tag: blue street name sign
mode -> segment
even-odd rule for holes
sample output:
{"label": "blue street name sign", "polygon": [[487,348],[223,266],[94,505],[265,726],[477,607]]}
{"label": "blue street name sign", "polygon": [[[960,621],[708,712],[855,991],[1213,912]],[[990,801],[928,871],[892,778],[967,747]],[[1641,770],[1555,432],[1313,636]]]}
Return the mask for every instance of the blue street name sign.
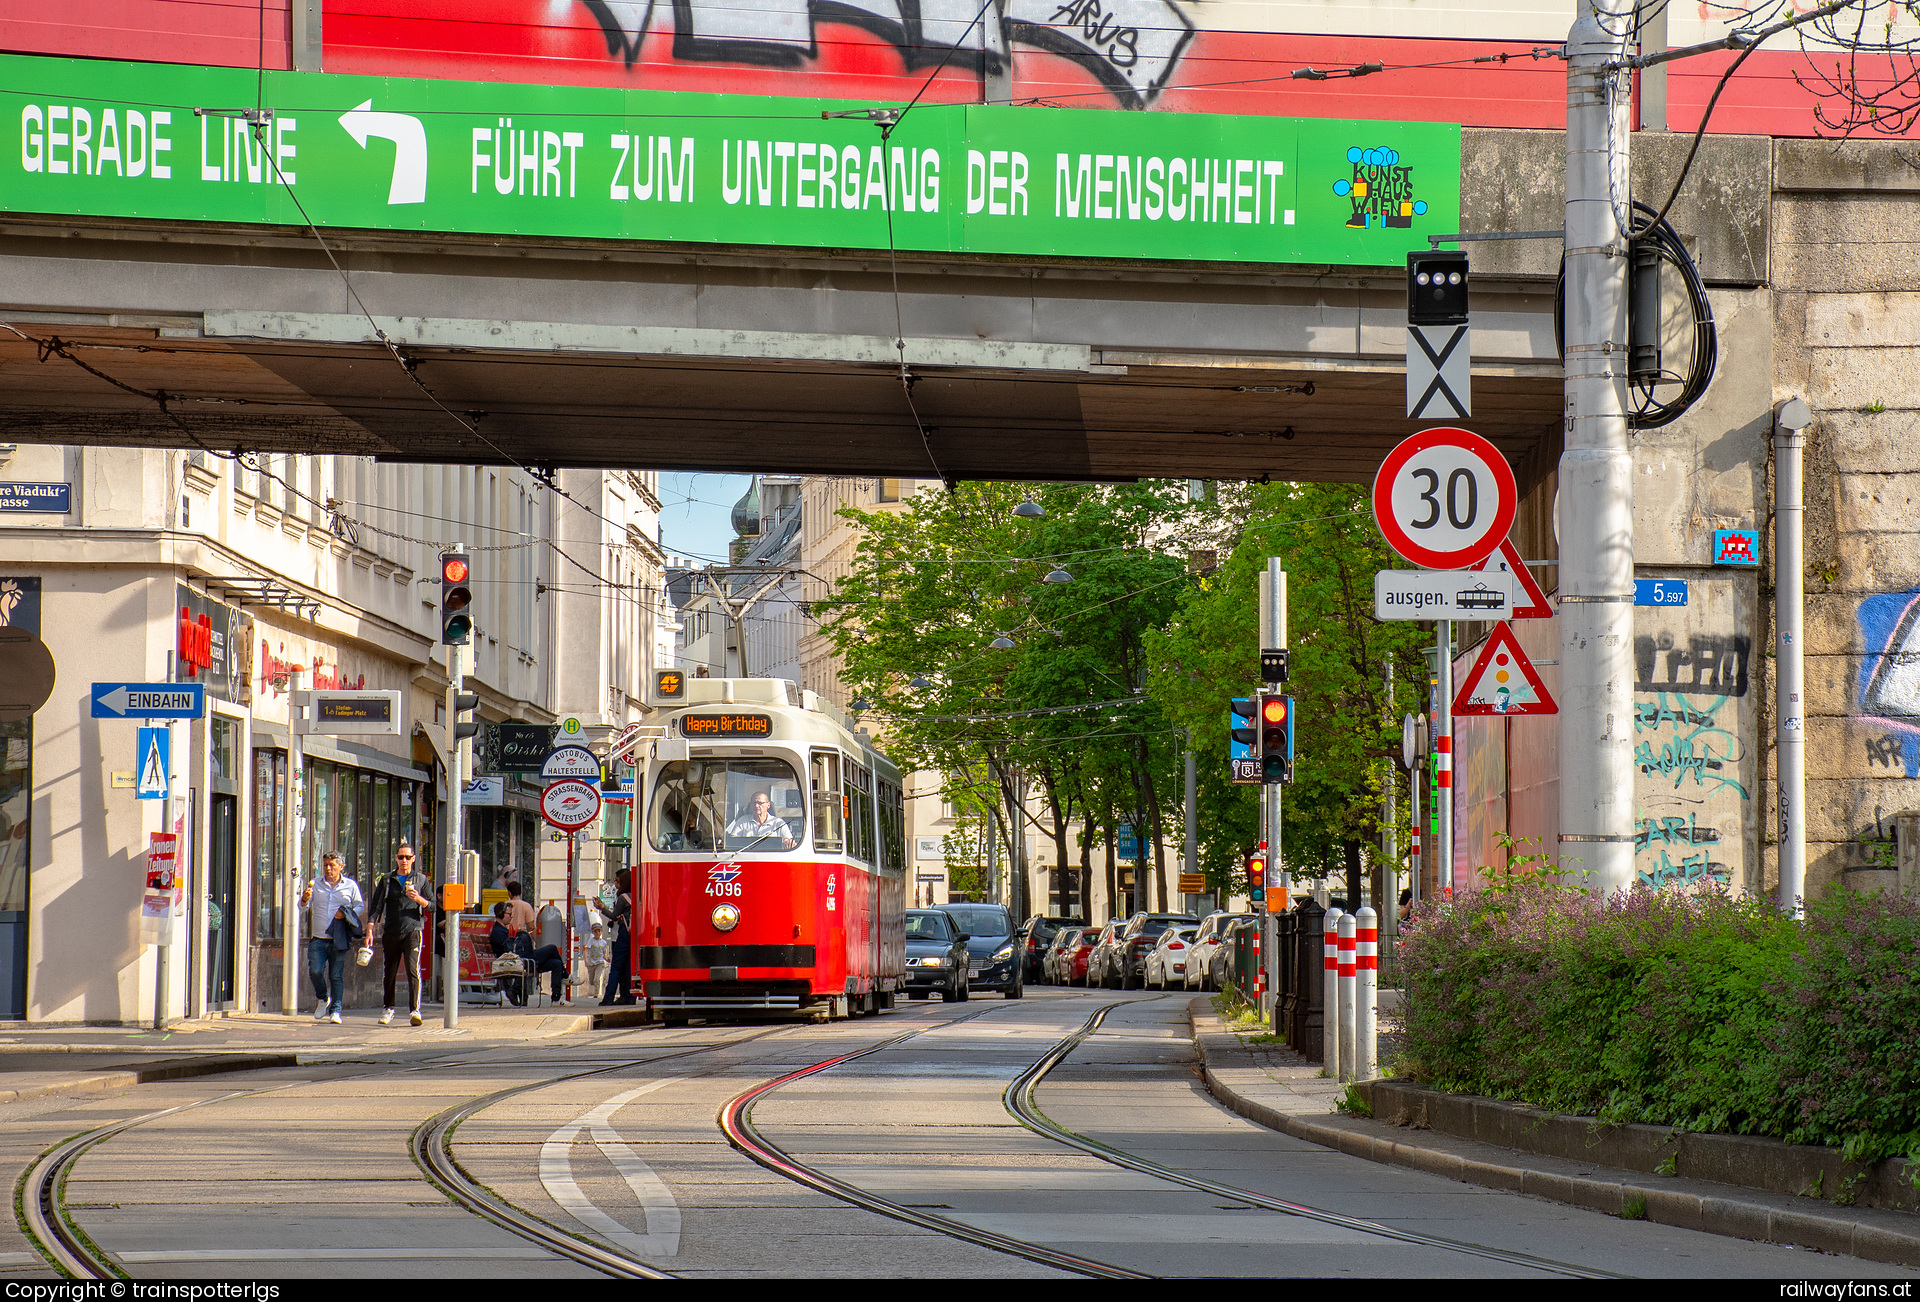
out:
{"label": "blue street name sign", "polygon": [[1689,593],[1687,581],[1665,579],[1635,579],[1635,606],[1687,606]]}
{"label": "blue street name sign", "polygon": [[31,513],[70,514],[71,485],[65,483],[0,483],[0,512],[15,513]]}
{"label": "blue street name sign", "polygon": [[98,719],[134,718],[199,719],[205,716],[205,689],[201,683],[94,683],[91,695],[91,717]]}

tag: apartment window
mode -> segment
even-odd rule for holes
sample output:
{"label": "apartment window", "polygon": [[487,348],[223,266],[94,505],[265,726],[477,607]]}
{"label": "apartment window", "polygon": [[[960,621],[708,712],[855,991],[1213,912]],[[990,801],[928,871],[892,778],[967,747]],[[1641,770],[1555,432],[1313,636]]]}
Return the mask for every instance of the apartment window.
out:
{"label": "apartment window", "polygon": [[875,501],[885,503],[897,502],[901,500],[901,480],[897,478],[883,478],[877,480]]}

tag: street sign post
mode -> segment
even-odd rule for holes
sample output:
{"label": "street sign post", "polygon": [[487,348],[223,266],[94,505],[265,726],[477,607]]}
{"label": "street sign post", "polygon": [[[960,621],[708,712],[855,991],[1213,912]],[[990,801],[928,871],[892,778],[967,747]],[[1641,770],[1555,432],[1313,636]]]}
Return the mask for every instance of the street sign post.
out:
{"label": "street sign post", "polygon": [[1404,621],[1449,619],[1495,621],[1510,619],[1515,600],[1514,583],[1508,574],[1458,570],[1385,570],[1376,572],[1374,587],[1376,619]]}
{"label": "street sign post", "polygon": [[1467,418],[1471,416],[1471,396],[1470,325],[1407,326],[1406,371],[1407,417],[1418,420]]}
{"label": "street sign post", "polygon": [[[578,898],[577,849],[578,837],[574,834],[591,823],[600,813],[602,801],[597,781],[570,777],[552,781],[542,792],[541,813],[548,824],[566,834],[567,848],[568,950],[567,969],[569,977],[577,966],[578,932],[572,920],[572,902]],[[555,753],[571,750],[585,751],[585,747],[559,747]],[[594,776],[598,779],[597,761]]]}
{"label": "street sign post", "polygon": [[1376,477],[1372,494],[1373,512],[1382,534],[1397,553],[1426,568],[1443,569],[1472,566],[1497,548],[1511,528],[1517,504],[1517,486],[1505,457],[1489,440],[1458,427],[1436,427],[1408,437],[1389,454]]}
{"label": "street sign post", "polygon": [[164,727],[143,727],[138,730],[136,757],[136,798],[140,800],[165,800],[169,794],[171,751],[169,730]]}
{"label": "street sign post", "polygon": [[598,759],[587,746],[575,744],[563,744],[550,750],[540,766],[541,780],[546,783],[554,783],[564,779],[584,780],[597,785],[601,775],[601,767]]}
{"label": "street sign post", "polygon": [[205,716],[205,687],[197,683],[93,683],[91,694],[91,717],[99,719],[150,718],[195,720]]}
{"label": "street sign post", "polygon": [[1497,624],[1472,669],[1465,674],[1452,705],[1453,715],[1557,715],[1558,707],[1533,666],[1512,635],[1509,625]]}

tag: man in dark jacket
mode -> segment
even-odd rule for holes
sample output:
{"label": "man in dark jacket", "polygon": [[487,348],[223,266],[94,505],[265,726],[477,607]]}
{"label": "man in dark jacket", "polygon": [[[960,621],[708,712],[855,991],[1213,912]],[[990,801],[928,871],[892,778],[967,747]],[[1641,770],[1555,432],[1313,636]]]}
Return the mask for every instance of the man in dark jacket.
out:
{"label": "man in dark jacket", "polygon": [[396,850],[394,870],[380,879],[374,887],[370,909],[371,920],[378,928],[384,955],[384,1011],[379,1024],[390,1024],[395,1014],[396,977],[401,963],[406,965],[411,1022],[414,1027],[423,1023],[420,1007],[420,950],[426,911],[432,907],[424,892],[428,885],[423,875],[414,872],[415,855],[411,847],[404,843]]}
{"label": "man in dark jacket", "polygon": [[633,903],[631,897],[631,876],[628,869],[622,868],[615,873],[616,901],[612,906],[595,906],[615,929],[612,950],[612,968],[601,1004],[605,1006],[617,1004],[633,1004],[635,1000],[631,988],[632,971],[631,934]]}

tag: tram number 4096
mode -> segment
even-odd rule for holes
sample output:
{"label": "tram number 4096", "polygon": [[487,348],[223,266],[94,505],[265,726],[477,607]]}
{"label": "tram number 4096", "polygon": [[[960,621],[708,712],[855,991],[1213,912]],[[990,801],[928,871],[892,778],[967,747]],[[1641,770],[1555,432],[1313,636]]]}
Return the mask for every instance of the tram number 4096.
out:
{"label": "tram number 4096", "polygon": [[743,894],[738,869],[724,870],[716,870],[709,874],[704,893],[709,897],[739,897]]}

